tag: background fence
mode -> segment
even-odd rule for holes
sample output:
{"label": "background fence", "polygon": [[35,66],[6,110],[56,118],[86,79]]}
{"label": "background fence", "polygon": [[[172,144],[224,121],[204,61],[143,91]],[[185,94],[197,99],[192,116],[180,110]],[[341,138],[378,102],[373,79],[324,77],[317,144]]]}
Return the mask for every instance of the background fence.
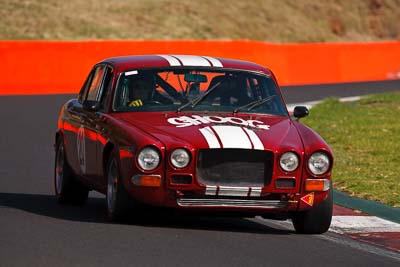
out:
{"label": "background fence", "polygon": [[281,85],[296,85],[364,81],[395,79],[400,78],[400,42],[366,43],[327,43],[295,44],[275,44],[251,41],[0,41],[0,95],[15,94],[45,94],[74,93],[78,92],[91,67],[97,62],[107,57],[125,55],[156,54],[190,54],[232,58],[252,61],[272,69]]}

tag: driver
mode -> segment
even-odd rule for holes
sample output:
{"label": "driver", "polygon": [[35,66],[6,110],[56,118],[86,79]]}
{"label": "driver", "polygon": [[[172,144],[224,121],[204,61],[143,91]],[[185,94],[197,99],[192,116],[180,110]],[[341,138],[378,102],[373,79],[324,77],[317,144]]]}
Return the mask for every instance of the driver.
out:
{"label": "driver", "polygon": [[130,107],[141,107],[146,104],[165,105],[170,105],[174,103],[169,97],[165,96],[156,90],[156,83],[151,75],[144,75],[142,76],[136,77],[129,82],[128,89],[128,98],[129,100],[127,104]]}
{"label": "driver", "polygon": [[151,99],[153,94],[154,88],[150,83],[145,80],[139,79],[132,81],[130,86],[129,95],[130,100],[128,106],[131,107],[139,107],[143,106],[143,104]]}

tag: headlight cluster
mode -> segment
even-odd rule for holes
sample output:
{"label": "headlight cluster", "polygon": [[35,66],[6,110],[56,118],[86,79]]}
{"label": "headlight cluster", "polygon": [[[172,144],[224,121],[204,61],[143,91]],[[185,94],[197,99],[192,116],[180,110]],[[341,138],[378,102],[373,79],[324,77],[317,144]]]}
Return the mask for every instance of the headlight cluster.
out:
{"label": "headlight cluster", "polygon": [[171,154],[170,159],[172,165],[177,168],[182,168],[187,167],[190,162],[190,154],[186,149],[178,148],[179,149],[175,149]]}
{"label": "headlight cluster", "polygon": [[138,163],[140,167],[144,170],[148,171],[153,170],[157,168],[160,162],[160,155],[157,149],[153,147],[146,147],[142,149],[138,155]]}
{"label": "headlight cluster", "polygon": [[329,170],[330,166],[330,160],[327,154],[323,152],[316,152],[312,154],[308,161],[308,167],[311,172],[316,175],[321,175],[325,173]]}
{"label": "headlight cluster", "polygon": [[[331,164],[330,159],[327,153],[320,151],[313,153],[308,160],[308,169],[315,175],[321,175],[325,173],[329,170]],[[285,152],[280,158],[280,166],[284,171],[289,172],[295,171],[299,165],[299,158],[296,153],[292,152]]]}
{"label": "headlight cluster", "polygon": [[[139,152],[137,160],[138,164],[142,169],[146,171],[150,171],[155,169],[159,166],[161,159],[159,151],[154,147],[149,146],[144,148]],[[188,150],[181,148],[173,150],[170,156],[170,161],[172,165],[176,168],[183,168],[187,167],[190,162],[191,158],[190,153]]]}
{"label": "headlight cluster", "polygon": [[299,165],[299,159],[297,155],[293,152],[287,152],[283,154],[282,155],[280,158],[280,165],[283,170],[289,172],[296,170]]}

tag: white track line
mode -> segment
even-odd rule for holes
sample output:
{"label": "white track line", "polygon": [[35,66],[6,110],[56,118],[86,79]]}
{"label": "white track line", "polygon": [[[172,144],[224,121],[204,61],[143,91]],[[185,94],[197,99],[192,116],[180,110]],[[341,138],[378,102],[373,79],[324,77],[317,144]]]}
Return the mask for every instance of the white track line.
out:
{"label": "white track line", "polygon": [[[324,101],[322,100],[318,100],[316,101],[312,101],[301,103],[299,103],[287,104],[287,108],[289,112],[293,112],[295,106],[305,106],[309,109],[310,109],[314,106]],[[340,98],[339,101],[342,102],[351,102],[360,100],[362,98],[359,96],[354,96],[352,97],[348,97]]]}
{"label": "white track line", "polygon": [[400,232],[400,224],[395,223],[375,216],[333,216],[331,225],[330,230],[331,231],[339,233],[357,233],[380,232]]}

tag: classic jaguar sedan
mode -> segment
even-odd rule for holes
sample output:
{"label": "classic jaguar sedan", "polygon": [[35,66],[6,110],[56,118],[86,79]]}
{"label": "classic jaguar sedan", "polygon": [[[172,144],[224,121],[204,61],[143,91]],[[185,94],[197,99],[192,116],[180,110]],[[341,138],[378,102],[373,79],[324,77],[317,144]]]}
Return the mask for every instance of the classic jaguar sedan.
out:
{"label": "classic jaguar sedan", "polygon": [[109,58],[96,64],[89,74],[77,98],[69,101],[63,106],[59,118],[55,141],[56,150],[54,184],[57,202],[67,204],[84,204],[91,189],[105,194],[108,217],[114,221],[123,219],[127,215],[134,215],[137,207],[160,207],[221,215],[250,217],[257,216],[275,219],[292,219],[296,232],[313,234],[326,232],[330,225],[332,214],[332,191],[331,174],[333,158],[330,148],[314,131],[300,123],[299,119],[309,114],[307,108],[299,106],[294,109],[293,118],[289,114],[273,73],[265,67],[249,62],[203,56],[175,55],[148,55]]}

